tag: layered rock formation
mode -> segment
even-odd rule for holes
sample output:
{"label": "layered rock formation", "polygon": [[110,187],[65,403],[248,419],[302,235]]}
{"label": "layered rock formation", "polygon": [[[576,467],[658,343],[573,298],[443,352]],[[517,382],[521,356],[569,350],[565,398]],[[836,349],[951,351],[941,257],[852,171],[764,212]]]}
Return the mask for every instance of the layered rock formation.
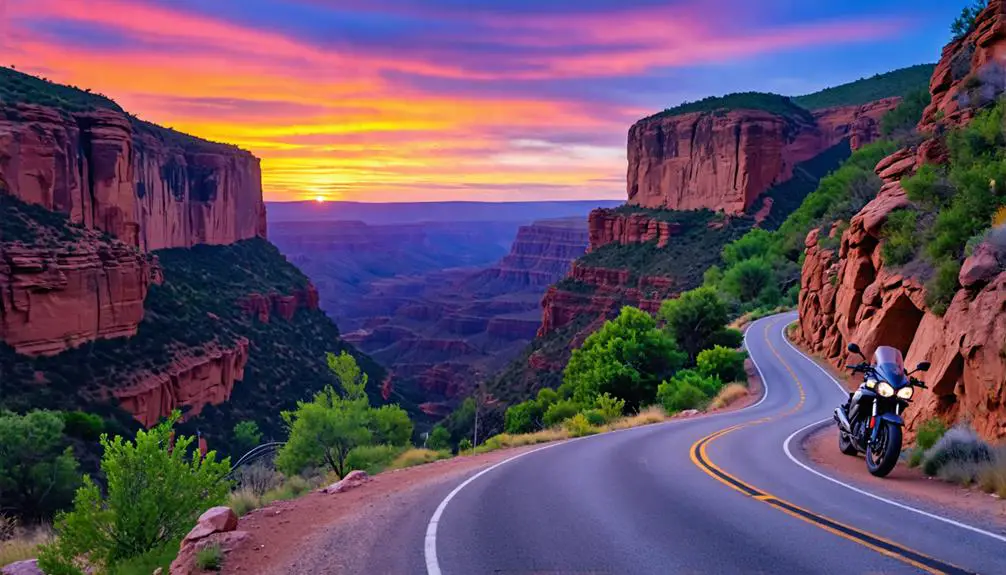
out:
{"label": "layered rock formation", "polygon": [[628,140],[628,170],[627,183],[628,203],[642,207],[687,210],[706,208],[736,214],[746,211],[760,195],[772,186],[791,179],[795,165],[812,158],[848,137],[854,149],[875,140],[879,135],[879,118],[899,103],[900,98],[888,98],[867,105],[824,109],[811,114],[785,116],[767,111],[742,109],[657,116],[642,120],[630,128]]}
{"label": "layered rock formation", "polygon": [[[837,252],[822,248],[816,230],[807,237],[800,298],[800,336],[806,345],[839,365],[847,359],[846,344],[856,341],[868,355],[879,345],[892,345],[904,351],[909,367],[925,359],[933,365],[922,377],[930,389],[917,391],[914,405],[907,413],[908,431],[914,431],[922,421],[937,416],[947,421],[967,421],[988,439],[1006,438],[1006,254],[1000,253],[1001,246],[982,245],[963,264],[959,279],[964,288],[958,291],[942,317],[927,308],[924,283],[910,270],[894,270],[885,264],[882,254],[882,227],[891,211],[911,204],[899,182],[923,163],[943,161],[942,145],[937,135],[917,147],[901,150],[879,163],[876,170],[885,183],[878,196],[852,219]],[[992,0],[969,35],[947,46],[932,80],[933,102],[919,126],[932,135],[941,131],[932,129],[937,123],[964,124],[973,114],[973,109],[962,107],[961,86],[964,78],[999,66],[997,58],[1006,53],[1006,11],[1002,0]]]}
{"label": "layered rock formation", "polygon": [[169,367],[160,373],[147,373],[139,376],[139,381],[126,387],[112,390],[112,394],[123,408],[145,427],[151,427],[177,409],[181,409],[186,419],[199,415],[207,405],[220,405],[229,400],[236,382],[244,379],[244,370],[249,358],[249,340],[242,338],[232,347],[221,347],[215,344],[198,348],[198,356],[190,352],[176,356]]}
{"label": "layered rock formation", "polygon": [[107,232],[128,244],[148,250],[204,244],[225,244],[265,234],[259,159],[238,148],[198,140],[175,132],[130,119],[118,110],[102,109],[72,114],[33,104],[1,104],[0,109],[0,178],[10,193],[23,200],[66,214],[72,222]]}
{"label": "layered rock formation", "polygon": [[160,279],[155,262],[120,243],[103,243],[92,237],[91,241],[72,244],[57,250],[16,246],[0,247],[0,339],[24,355],[51,355],[99,338],[114,338],[134,335],[144,314],[144,302],[149,286]]}
{"label": "layered rock formation", "polygon": [[572,262],[584,253],[587,242],[587,232],[583,218],[561,219],[537,221],[530,225],[521,226],[508,254],[494,265],[465,281],[475,291],[498,294],[549,286],[567,273]]}
{"label": "layered rock formation", "polygon": [[605,245],[613,243],[624,244],[635,244],[655,241],[658,248],[662,248],[667,246],[673,235],[680,232],[681,226],[676,223],[658,220],[644,214],[635,213],[631,214],[623,214],[611,209],[598,209],[591,212],[589,219],[589,243],[588,252],[596,250]]}

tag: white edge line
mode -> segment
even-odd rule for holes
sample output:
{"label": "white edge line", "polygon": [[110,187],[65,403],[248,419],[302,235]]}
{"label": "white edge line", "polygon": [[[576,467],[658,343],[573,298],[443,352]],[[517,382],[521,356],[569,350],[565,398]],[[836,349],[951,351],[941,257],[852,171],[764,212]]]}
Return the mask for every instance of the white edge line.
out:
{"label": "white edge line", "polygon": [[[783,445],[785,453],[790,460],[807,471],[840,486],[860,494],[904,510],[911,512],[1006,543],[1006,537],[992,532],[988,531],[904,504],[875,494],[844,482],[817,470],[802,462],[794,456],[791,450],[791,443],[794,438],[807,430],[831,421],[831,417],[807,425],[797,430],[787,437]],[[848,393],[844,387],[820,365],[793,345],[786,336],[784,326],[782,334],[782,338],[793,351],[816,367],[823,373],[840,389],[844,396]]]}
{"label": "white edge line", "polygon": [[[442,575],[437,554],[437,533],[440,520],[450,501],[468,485],[487,473],[503,465],[527,455],[560,445],[591,437],[598,437],[637,428],[631,428],[620,430],[615,430],[609,433],[583,437],[553,443],[518,454],[495,464],[478,472],[454,488],[440,503],[434,512],[427,526],[424,544],[424,556],[428,575]],[[718,415],[733,414],[752,409],[760,405],[767,399],[769,392],[768,384],[758,365],[754,360],[748,348],[747,337],[754,325],[762,321],[780,316],[771,316],[754,321],[746,327],[744,334],[744,348],[747,349],[761,380],[762,396],[756,403],[738,410],[719,414],[712,414],[705,417],[714,417]],[[692,419],[683,419],[678,421],[689,421]],[[676,423],[672,420],[664,423]]]}

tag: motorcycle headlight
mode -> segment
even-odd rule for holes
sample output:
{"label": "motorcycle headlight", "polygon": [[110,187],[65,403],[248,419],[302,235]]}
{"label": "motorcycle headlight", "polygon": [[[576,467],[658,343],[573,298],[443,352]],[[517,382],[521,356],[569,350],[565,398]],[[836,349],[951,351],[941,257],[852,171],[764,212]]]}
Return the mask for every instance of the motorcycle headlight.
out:
{"label": "motorcycle headlight", "polygon": [[873,389],[876,387],[877,381],[876,379],[872,378],[868,378],[865,380],[865,384],[868,389]]}
{"label": "motorcycle headlight", "polygon": [[877,386],[877,393],[882,397],[888,398],[894,396],[895,392],[894,388],[890,384],[886,382],[880,381]]}
{"label": "motorcycle headlight", "polygon": [[904,400],[908,400],[912,398],[914,391],[913,387],[910,385],[903,387],[897,391],[897,397]]}

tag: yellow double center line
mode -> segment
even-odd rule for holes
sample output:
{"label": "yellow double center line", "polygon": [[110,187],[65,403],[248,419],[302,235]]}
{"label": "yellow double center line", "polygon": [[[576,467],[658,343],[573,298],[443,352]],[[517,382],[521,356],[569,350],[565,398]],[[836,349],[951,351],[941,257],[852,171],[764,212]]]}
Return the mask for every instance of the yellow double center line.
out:
{"label": "yellow double center line", "polygon": [[[901,561],[928,573],[963,575],[973,573],[936,559],[873,534],[839,522],[803,508],[751,485],[728,473],[710,460],[706,450],[712,442],[739,429],[787,417],[801,410],[806,400],[804,387],[790,366],[786,363],[766,336],[766,344],[793,379],[799,392],[799,400],[796,406],[784,413],[747,422],[723,429],[699,439],[690,447],[690,457],[693,463],[713,478],[743,494],[769,505],[789,515],[894,559]],[[778,320],[768,328],[773,329],[779,324]],[[762,382],[762,386],[767,386],[767,382]]]}

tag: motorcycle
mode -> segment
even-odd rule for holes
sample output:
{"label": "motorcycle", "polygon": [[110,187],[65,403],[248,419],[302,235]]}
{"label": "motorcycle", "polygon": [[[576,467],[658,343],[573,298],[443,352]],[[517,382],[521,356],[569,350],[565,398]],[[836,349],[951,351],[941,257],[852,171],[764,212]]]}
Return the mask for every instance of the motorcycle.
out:
{"label": "motorcycle", "polygon": [[896,465],[902,449],[903,412],[909,406],[916,387],[926,389],[924,383],[913,377],[912,373],[928,371],[930,362],[922,362],[911,372],[906,372],[902,354],[898,349],[887,346],[879,346],[874,353],[872,365],[868,362],[857,344],[851,342],[847,348],[849,352],[860,356],[864,361],[858,364],[845,366],[855,373],[864,373],[864,381],[855,392],[850,392],[847,403],[836,408],[834,412],[834,419],[839,428],[839,448],[843,454],[854,456],[861,452],[865,454],[868,471],[874,476],[883,477],[889,474]]}

